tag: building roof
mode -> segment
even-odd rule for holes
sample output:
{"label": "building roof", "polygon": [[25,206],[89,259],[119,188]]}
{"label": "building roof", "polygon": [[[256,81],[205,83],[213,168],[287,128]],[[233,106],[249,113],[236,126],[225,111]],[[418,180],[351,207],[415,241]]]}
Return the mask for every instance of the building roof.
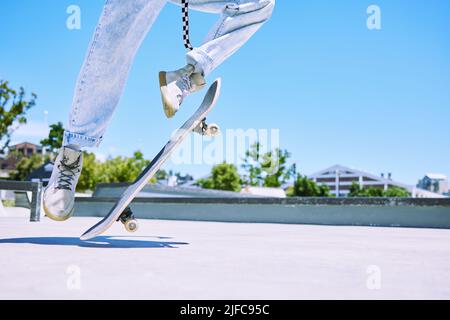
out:
{"label": "building roof", "polygon": [[19,144],[12,145],[8,147],[11,151],[12,150],[19,148],[28,146],[32,146],[39,150],[42,149],[42,146],[33,143],[27,142],[23,142],[21,143],[17,143]]}
{"label": "building roof", "polygon": [[427,177],[430,179],[435,180],[447,180],[447,176],[443,174],[435,173],[428,173],[424,176]]}
{"label": "building roof", "polygon": [[322,176],[327,174],[334,175],[338,170],[342,176],[349,175],[359,175],[373,179],[380,182],[380,183],[384,183],[396,186],[407,189],[411,189],[412,186],[393,180],[389,178],[379,176],[375,174],[357,169],[340,165],[335,165],[307,176],[311,179]]}

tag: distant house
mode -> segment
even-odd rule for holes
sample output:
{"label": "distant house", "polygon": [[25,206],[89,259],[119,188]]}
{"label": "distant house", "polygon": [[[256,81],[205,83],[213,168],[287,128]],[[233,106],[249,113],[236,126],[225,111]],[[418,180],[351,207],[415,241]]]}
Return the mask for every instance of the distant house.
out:
{"label": "distant house", "polygon": [[353,183],[357,183],[361,189],[368,188],[379,188],[385,190],[394,187],[402,188],[410,192],[412,197],[429,198],[439,198],[444,196],[434,192],[410,185],[399,182],[392,179],[392,174],[388,173],[386,177],[383,173],[379,176],[368,172],[339,165],[336,165],[310,175],[307,177],[320,185],[325,185],[329,187],[331,193],[337,197],[347,197],[350,192],[350,189]]}
{"label": "distant house", "polygon": [[17,165],[20,160],[21,156],[16,156],[16,152],[25,157],[30,157],[36,154],[43,154],[44,150],[43,147],[29,142],[25,142],[14,145],[8,147],[9,153],[6,155],[2,155],[0,159],[0,178],[8,178],[11,172],[15,170]]}
{"label": "distant house", "polygon": [[22,142],[24,143],[16,144],[18,145],[9,146],[9,152],[17,152],[27,157],[30,157],[36,154],[43,154],[43,147],[32,143],[26,142]]}
{"label": "distant house", "polygon": [[449,186],[448,179],[446,175],[433,173],[428,173],[418,182],[417,187],[425,190],[443,195],[448,195],[449,190]]}

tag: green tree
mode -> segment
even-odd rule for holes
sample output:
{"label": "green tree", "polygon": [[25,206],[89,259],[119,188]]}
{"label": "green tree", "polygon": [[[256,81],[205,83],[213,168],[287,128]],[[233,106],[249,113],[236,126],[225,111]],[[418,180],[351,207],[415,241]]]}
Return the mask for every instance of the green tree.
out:
{"label": "green tree", "polygon": [[330,190],[328,186],[324,185],[319,185],[307,177],[297,173],[297,177],[295,181],[293,186],[288,189],[287,194],[288,196],[307,197],[330,197]]}
{"label": "green tree", "polygon": [[95,190],[96,184],[100,182],[98,173],[99,174],[101,163],[97,161],[94,153],[83,152],[83,168],[76,188],[78,192],[83,192],[87,190]]}
{"label": "green tree", "polygon": [[0,80],[0,143],[1,141],[0,150],[2,153],[8,147],[13,133],[17,128],[16,124],[21,125],[27,123],[26,115],[27,111],[33,107],[37,98],[36,94],[32,93],[30,99],[27,99],[25,91],[22,87],[17,91],[10,88],[7,81]]}
{"label": "green tree", "polygon": [[224,163],[214,166],[211,173],[210,177],[206,179],[201,179],[196,183],[205,189],[209,189],[224,190],[229,191],[240,192],[242,188],[241,185],[241,181],[236,166],[232,164],[228,164],[224,162]]}
{"label": "green tree", "polygon": [[246,185],[253,186],[260,186],[262,178],[262,169],[260,165],[261,149],[261,144],[258,142],[253,145],[247,150],[245,154],[244,163],[242,166],[246,173],[243,177],[243,181]]}
{"label": "green tree", "polygon": [[251,146],[249,150],[245,153],[244,163],[242,166],[246,173],[243,178],[245,184],[251,186],[280,187],[290,179],[295,173],[295,165],[288,167],[287,162],[291,155],[287,150],[276,149],[262,154],[262,145],[258,142]]}
{"label": "green tree", "polygon": [[113,159],[107,160],[105,163],[101,164],[100,169],[98,173],[101,181],[107,183],[130,182],[135,180],[142,171],[150,162],[144,159],[140,151],[135,152],[133,157],[129,158],[123,157],[117,157]]}
{"label": "green tree", "polygon": [[385,191],[381,188],[370,187],[361,189],[358,183],[354,182],[350,188],[349,197],[389,197],[394,198],[405,197],[409,197],[410,193],[406,190],[402,188],[396,187],[390,187]]}
{"label": "green tree", "polygon": [[319,190],[318,197],[331,197],[330,188],[328,186],[324,185],[319,185]]}
{"label": "green tree", "polygon": [[38,168],[43,165],[45,160],[43,156],[37,154],[30,157],[21,157],[21,160],[17,163],[16,168],[16,170],[10,174],[10,178],[13,180],[24,181],[30,173]]}
{"label": "green tree", "polygon": [[61,148],[63,140],[64,130],[63,124],[59,121],[58,123],[50,125],[50,131],[48,137],[45,139],[41,140],[41,145],[45,147],[49,147],[50,151],[54,152]]}
{"label": "green tree", "polygon": [[351,197],[383,197],[383,190],[384,189],[371,187],[367,188],[360,188],[360,187],[359,183],[353,182],[350,188],[348,196]]}
{"label": "green tree", "polygon": [[156,173],[155,178],[156,182],[158,180],[164,180],[168,179],[168,173],[164,170],[160,170]]}
{"label": "green tree", "polygon": [[351,197],[358,197],[362,195],[363,194],[363,190],[361,189],[359,184],[355,182],[353,182],[350,188],[348,196]]}
{"label": "green tree", "polygon": [[267,153],[263,155],[262,169],[265,174],[264,178],[263,187],[273,187],[277,188],[280,187],[290,179],[293,174],[294,167],[287,168],[287,160],[291,156],[289,152],[285,150],[276,149],[275,151]]}
{"label": "green tree", "polygon": [[366,197],[384,197],[384,192],[382,188],[368,187],[370,188],[368,188],[364,190],[366,195]]}
{"label": "green tree", "polygon": [[77,191],[95,190],[97,183],[108,183],[131,182],[135,180],[142,171],[150,162],[150,161],[144,159],[143,154],[139,151],[134,153],[133,157],[118,157],[102,162],[98,161],[93,153],[83,152],[83,169],[77,187]]}
{"label": "green tree", "polygon": [[411,197],[411,194],[405,189],[397,187],[392,187],[383,193],[385,197],[396,198],[404,198]]}

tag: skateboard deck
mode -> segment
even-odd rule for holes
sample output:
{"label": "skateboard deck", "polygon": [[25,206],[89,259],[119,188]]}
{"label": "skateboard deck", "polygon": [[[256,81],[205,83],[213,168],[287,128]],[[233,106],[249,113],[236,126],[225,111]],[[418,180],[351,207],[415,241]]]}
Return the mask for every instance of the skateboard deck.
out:
{"label": "skateboard deck", "polygon": [[195,113],[185,122],[183,126],[179,128],[169,141],[152,161],[142,172],[136,180],[127,188],[107,215],[99,222],[86,231],[80,238],[82,240],[89,240],[103,233],[117,221],[121,220],[125,224],[126,221],[131,221],[136,225],[132,225],[131,229],[137,227],[136,220],[130,220],[131,215],[131,211],[128,207],[132,201],[169,158],[176,149],[193,130],[202,123],[208,114],[214,107],[220,94],[221,80],[219,77],[209,88],[202,103]]}

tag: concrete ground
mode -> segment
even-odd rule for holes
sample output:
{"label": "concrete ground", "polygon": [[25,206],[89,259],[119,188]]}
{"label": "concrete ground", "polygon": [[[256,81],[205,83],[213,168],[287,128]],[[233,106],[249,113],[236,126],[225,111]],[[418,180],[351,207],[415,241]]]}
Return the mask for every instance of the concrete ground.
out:
{"label": "concrete ground", "polygon": [[242,299],[450,299],[450,230],[290,225],[250,224],[141,220],[139,232],[132,236],[126,233],[120,224],[113,226],[106,235],[84,243],[77,238],[82,232],[96,222],[98,218],[74,218],[62,224],[44,219],[39,223],[29,223],[25,214],[0,218],[0,299]]}

